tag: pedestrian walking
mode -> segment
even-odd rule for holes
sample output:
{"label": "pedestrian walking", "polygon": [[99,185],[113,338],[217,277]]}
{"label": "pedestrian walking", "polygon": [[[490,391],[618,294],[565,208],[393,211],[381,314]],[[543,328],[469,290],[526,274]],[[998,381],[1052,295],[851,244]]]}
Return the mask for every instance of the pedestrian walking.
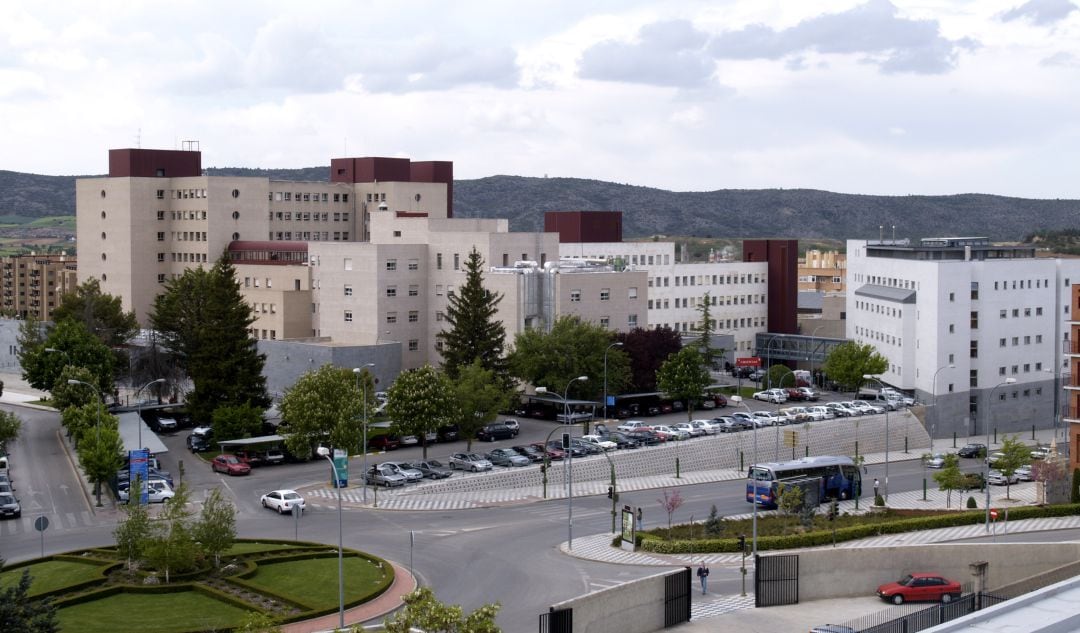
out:
{"label": "pedestrian walking", "polygon": [[638,522],[637,530],[644,530],[643,521],[643,513],[642,508],[639,507],[637,510],[637,524]]}
{"label": "pedestrian walking", "polygon": [[874,494],[875,500],[879,495],[879,481],[876,477],[873,484],[874,490]]}
{"label": "pedestrian walking", "polygon": [[697,571],[697,575],[700,581],[703,596],[707,593],[707,579],[709,575],[709,569],[702,562]]}

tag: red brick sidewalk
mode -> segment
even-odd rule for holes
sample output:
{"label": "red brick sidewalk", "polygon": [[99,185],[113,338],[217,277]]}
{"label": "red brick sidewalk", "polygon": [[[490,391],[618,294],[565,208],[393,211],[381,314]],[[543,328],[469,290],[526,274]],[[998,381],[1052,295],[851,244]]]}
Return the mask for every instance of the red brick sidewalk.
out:
{"label": "red brick sidewalk", "polygon": [[[374,600],[345,611],[345,621],[346,627],[368,621],[389,614],[403,605],[401,598],[416,589],[416,580],[406,569],[391,561],[395,576],[394,581],[390,588]],[[336,611],[332,614],[309,620],[284,625],[281,630],[285,633],[313,633],[336,630],[339,622],[339,615]]]}

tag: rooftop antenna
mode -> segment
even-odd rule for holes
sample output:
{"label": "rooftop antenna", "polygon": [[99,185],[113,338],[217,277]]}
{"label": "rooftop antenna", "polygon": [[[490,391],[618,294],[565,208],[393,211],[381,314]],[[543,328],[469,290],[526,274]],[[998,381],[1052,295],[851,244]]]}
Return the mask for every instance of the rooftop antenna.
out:
{"label": "rooftop antenna", "polygon": [[136,147],[137,149],[141,149],[141,127],[137,129],[136,142]]}
{"label": "rooftop antenna", "polygon": [[896,240],[896,226],[894,225],[892,225],[892,240],[895,244]]}
{"label": "rooftop antenna", "polygon": [[884,241],[883,240],[883,231],[884,227],[883,225],[879,225],[879,243]]}

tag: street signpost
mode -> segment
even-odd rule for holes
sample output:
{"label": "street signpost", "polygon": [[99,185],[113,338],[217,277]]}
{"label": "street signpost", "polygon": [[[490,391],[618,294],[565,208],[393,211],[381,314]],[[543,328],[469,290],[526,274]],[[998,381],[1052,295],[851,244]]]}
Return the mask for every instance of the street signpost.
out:
{"label": "street signpost", "polygon": [[44,558],[44,533],[49,525],[49,521],[46,516],[42,515],[35,520],[34,527],[41,535],[41,558]]}

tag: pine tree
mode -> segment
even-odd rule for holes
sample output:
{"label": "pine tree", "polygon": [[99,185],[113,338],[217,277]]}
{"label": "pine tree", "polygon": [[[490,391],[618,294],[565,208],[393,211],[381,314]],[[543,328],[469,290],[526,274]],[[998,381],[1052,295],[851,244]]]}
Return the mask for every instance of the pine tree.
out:
{"label": "pine tree", "polygon": [[264,410],[270,403],[262,370],[265,362],[265,355],[258,353],[256,342],[247,331],[255,319],[249,305],[244,301],[235,278],[235,269],[224,254],[208,271],[200,267],[188,270],[179,278],[167,283],[165,292],[156,297],[150,319],[154,328],[161,334],[163,346],[173,354],[195,386],[186,399],[187,408],[196,422],[209,423],[213,412],[217,407],[249,404]]}
{"label": "pine tree", "polygon": [[717,355],[711,345],[712,336],[715,331],[716,324],[716,320],[711,317],[711,302],[710,293],[706,292],[702,298],[697,310],[701,317],[697,329],[700,333],[699,343],[698,346],[707,370],[712,368],[714,359]]}
{"label": "pine tree", "polygon": [[505,352],[505,327],[496,317],[498,305],[503,297],[484,288],[481,272],[484,262],[475,246],[465,262],[466,280],[455,295],[450,295],[446,317],[450,327],[437,334],[438,340],[442,342],[443,371],[452,379],[456,379],[463,368],[471,364],[474,359],[479,359],[483,368],[492,371],[502,384],[509,386],[508,367]]}
{"label": "pine tree", "polygon": [[[24,570],[16,583],[5,584],[0,590],[0,631],[27,633],[56,633],[59,629],[55,608],[49,599],[31,599],[30,592],[32,578],[28,570]],[[4,560],[0,559],[0,567],[3,567]]]}

